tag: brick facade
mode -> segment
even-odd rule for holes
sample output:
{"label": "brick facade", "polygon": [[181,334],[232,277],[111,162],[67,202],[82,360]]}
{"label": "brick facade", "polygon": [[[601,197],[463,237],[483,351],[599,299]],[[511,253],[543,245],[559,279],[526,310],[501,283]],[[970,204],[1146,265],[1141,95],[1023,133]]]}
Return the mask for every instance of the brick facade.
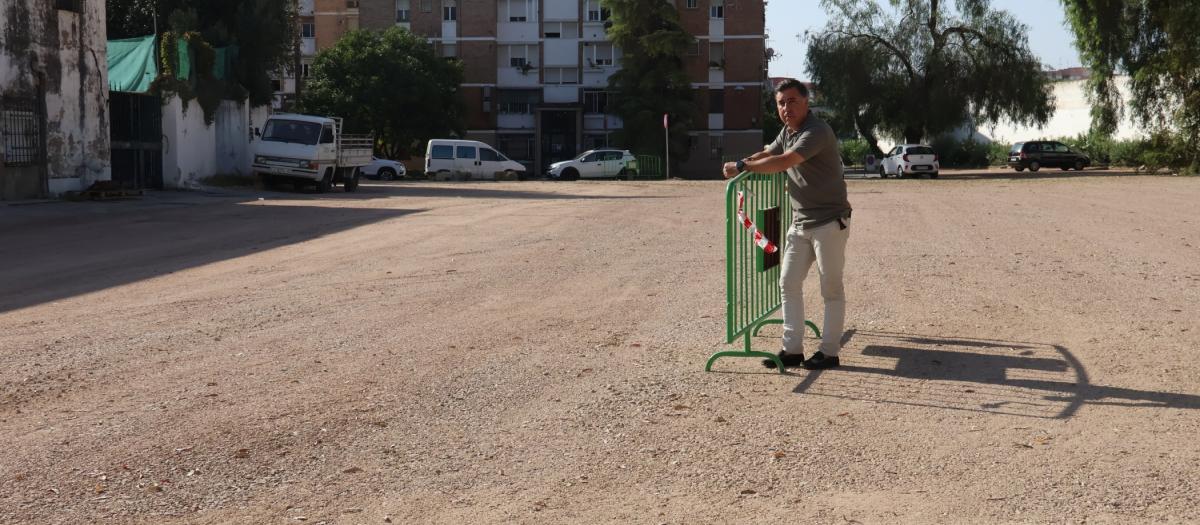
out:
{"label": "brick facade", "polygon": [[[577,155],[587,147],[605,144],[607,135],[619,123],[587,111],[589,92],[603,89],[614,67],[587,59],[604,56],[603,30],[602,23],[588,20],[589,0],[511,0],[511,6],[503,0],[408,0],[408,21],[397,20],[397,9],[405,0],[358,0],[359,8],[347,8],[347,0],[313,0],[317,50],[330,46],[355,24],[375,30],[401,25],[429,38],[439,53],[457,56],[465,65],[465,82],[462,91],[468,110],[466,125],[469,138],[484,141],[528,165],[537,174],[550,162]],[[696,54],[686,53],[683,57],[702,111],[694,122],[692,158],[681,166],[687,176],[715,176],[720,170],[719,152],[745,153],[761,149],[761,105],[765,67],[764,54],[765,1],[759,0],[697,0],[697,8],[687,8],[688,0],[675,0],[683,28],[697,37]],[[547,18],[573,25],[560,39],[544,38],[544,25]],[[710,101],[718,90],[724,98],[723,114],[709,115]],[[724,67],[710,68],[714,44],[724,51]],[[455,21],[444,21],[444,7],[455,6]],[[714,1],[722,7],[723,18],[712,17]],[[522,72],[521,59],[532,68]],[[562,46],[575,46],[576,52],[565,51]],[[579,39],[565,38],[573,31]]]}

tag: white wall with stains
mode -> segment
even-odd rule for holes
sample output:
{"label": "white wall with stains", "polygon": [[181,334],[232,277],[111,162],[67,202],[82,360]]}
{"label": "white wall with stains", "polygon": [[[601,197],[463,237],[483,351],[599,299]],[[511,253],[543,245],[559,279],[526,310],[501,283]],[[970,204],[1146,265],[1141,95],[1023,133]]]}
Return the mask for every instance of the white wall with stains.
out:
{"label": "white wall with stains", "polygon": [[169,100],[163,109],[163,132],[164,136],[163,165],[164,187],[185,189],[198,188],[201,180],[218,174],[239,175],[250,175],[253,151],[252,142],[259,139],[251,135],[253,128],[262,126],[271,110],[268,106],[252,107],[247,103],[240,103],[226,100],[221,102],[212,125],[205,125],[203,111],[196,100],[190,101],[185,115],[180,99],[176,97]]}
{"label": "white wall with stains", "polygon": [[[41,195],[85,188],[95,181],[111,179],[106,46],[105,6],[103,1],[84,1],[82,13],[55,9],[55,2],[47,0],[0,0],[0,92],[2,96],[38,99],[43,97],[44,131],[46,162],[39,174]],[[38,195],[9,195],[0,186],[0,199],[30,198]],[[0,167],[4,176],[17,176],[19,171]]]}

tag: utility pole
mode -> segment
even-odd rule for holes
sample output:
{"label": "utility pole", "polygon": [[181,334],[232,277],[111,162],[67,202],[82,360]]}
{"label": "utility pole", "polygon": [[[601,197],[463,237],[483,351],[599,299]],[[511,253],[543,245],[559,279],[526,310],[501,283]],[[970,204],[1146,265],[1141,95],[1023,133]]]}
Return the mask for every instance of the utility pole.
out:
{"label": "utility pole", "polygon": [[302,31],[303,26],[300,16],[300,0],[296,0],[295,4],[296,20],[297,24],[294,45],[294,66],[293,70],[294,80],[294,88],[295,92],[293,102],[293,106],[299,105],[301,96],[302,82],[302,72],[301,55]]}

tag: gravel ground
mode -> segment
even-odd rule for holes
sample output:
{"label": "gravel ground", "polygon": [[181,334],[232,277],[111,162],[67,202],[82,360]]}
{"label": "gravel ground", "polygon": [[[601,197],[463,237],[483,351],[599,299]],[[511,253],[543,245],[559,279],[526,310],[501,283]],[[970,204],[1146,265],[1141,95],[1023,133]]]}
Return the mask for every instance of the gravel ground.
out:
{"label": "gravel ground", "polygon": [[[855,216],[846,272],[849,303],[842,368],[819,372],[769,373],[754,360],[726,358],[704,373],[705,359],[724,345],[723,183],[717,181],[443,184],[366,182],[357,194],[308,195],[293,193],[160,194],[132,202],[0,207],[0,510],[0,523],[779,523],[1200,523],[1200,361],[1200,227],[1200,178],[1073,176],[1068,177],[850,181]],[[778,326],[753,341],[758,350],[778,348]],[[810,275],[808,312],[821,322],[815,276]]]}

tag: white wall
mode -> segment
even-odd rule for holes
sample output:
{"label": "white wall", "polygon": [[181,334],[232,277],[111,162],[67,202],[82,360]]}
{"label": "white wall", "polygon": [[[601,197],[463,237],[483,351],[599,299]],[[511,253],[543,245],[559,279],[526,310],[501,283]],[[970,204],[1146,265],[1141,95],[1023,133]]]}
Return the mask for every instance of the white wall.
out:
{"label": "white wall", "polygon": [[[83,13],[56,10],[52,2],[28,0],[0,0],[0,25],[5,33],[0,38],[0,95],[37,99],[39,77],[45,94],[47,182],[53,192],[84,189],[94,181],[111,179],[106,51],[105,1],[83,1]],[[5,41],[23,43],[17,48],[5,45]]]}
{"label": "white wall", "polygon": [[241,104],[231,101],[223,101],[217,111],[213,125],[205,126],[203,112],[196,100],[190,101],[187,112],[183,114],[180,99],[176,97],[171,99],[163,109],[164,158],[163,167],[165,188],[197,188],[200,180],[217,174],[250,175],[253,150],[251,133],[254,127],[261,128],[270,112],[268,107],[251,108],[248,104]]}
{"label": "white wall", "polygon": [[[1090,106],[1086,98],[1086,80],[1060,81],[1053,84],[1053,92],[1056,99],[1056,110],[1049,123],[1042,128],[1005,123],[1001,123],[993,129],[986,127],[978,129],[979,134],[992,140],[1009,143],[1023,141],[1064,137],[1072,137],[1088,131],[1091,125]],[[1119,140],[1130,139],[1145,135],[1144,131],[1134,125],[1131,119],[1128,104],[1130,98],[1129,77],[1120,76],[1115,79],[1122,98],[1126,101],[1125,115],[1119,125],[1114,138]]]}

